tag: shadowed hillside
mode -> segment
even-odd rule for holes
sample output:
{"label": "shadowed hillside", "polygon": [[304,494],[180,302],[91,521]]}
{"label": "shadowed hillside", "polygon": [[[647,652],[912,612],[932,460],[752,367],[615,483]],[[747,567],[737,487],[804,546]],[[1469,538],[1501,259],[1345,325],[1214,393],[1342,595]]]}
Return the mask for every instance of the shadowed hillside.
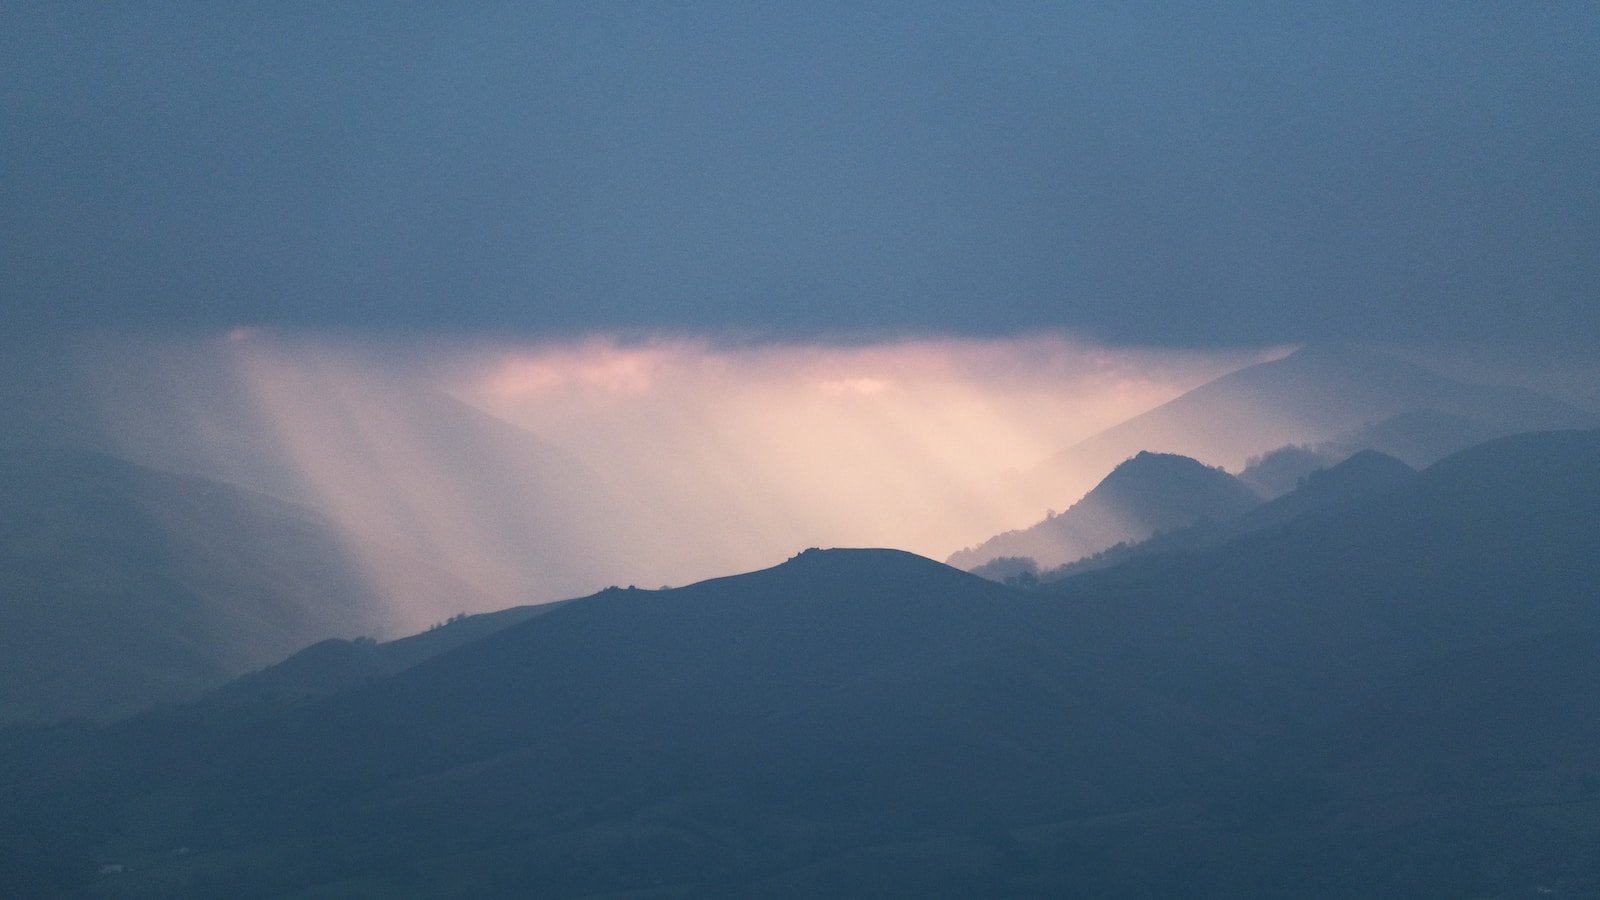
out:
{"label": "shadowed hillside", "polygon": [[[347,557],[336,530],[310,510],[214,481],[164,474],[104,456],[59,450],[0,450],[0,721],[54,719],[75,716],[109,719],[160,702],[186,699],[329,635],[375,634],[393,621],[392,612]],[[419,562],[394,553],[386,561],[418,587],[463,605],[487,602],[458,581]]]}
{"label": "shadowed hillside", "polygon": [[307,701],[396,674],[425,660],[561,606],[560,602],[515,607],[499,611],[472,615],[461,614],[417,634],[385,642],[363,637],[351,640],[332,638],[312,645],[267,668],[246,675],[209,694],[203,701],[208,706],[225,706],[262,701],[293,703]]}

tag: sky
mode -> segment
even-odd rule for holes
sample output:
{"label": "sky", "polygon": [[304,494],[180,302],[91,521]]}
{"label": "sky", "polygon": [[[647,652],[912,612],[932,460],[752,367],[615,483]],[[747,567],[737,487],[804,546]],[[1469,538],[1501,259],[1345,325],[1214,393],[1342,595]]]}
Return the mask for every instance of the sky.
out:
{"label": "sky", "polygon": [[589,335],[730,335],[789,342],[1070,334],[1109,345],[1187,348],[1264,347],[1320,339],[1600,346],[1600,7],[1590,3],[1389,4],[887,3],[200,4],[17,2],[0,11],[0,328],[168,332],[253,327],[519,336],[580,341]]}
{"label": "sky", "polygon": [[309,504],[338,525],[351,555],[413,620],[438,615],[438,597],[407,597],[386,564],[398,547],[444,566],[499,602],[569,597],[612,583],[677,583],[771,564],[807,546],[891,545],[938,557],[1072,505],[1105,471],[1072,471],[1043,491],[1038,466],[1073,444],[1234,369],[1328,339],[1403,348],[1469,380],[1516,380],[1600,410],[1600,5],[1590,4],[972,3],[900,2],[193,3],[14,0],[0,5],[0,396],[74,434],[109,434],[112,452],[153,466],[221,478]]}

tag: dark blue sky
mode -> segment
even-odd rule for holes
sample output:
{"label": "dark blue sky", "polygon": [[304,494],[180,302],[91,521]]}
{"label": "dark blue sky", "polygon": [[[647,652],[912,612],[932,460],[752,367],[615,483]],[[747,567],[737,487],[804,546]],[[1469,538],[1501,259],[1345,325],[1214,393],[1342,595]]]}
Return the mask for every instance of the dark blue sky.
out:
{"label": "dark blue sky", "polygon": [[1600,343],[1600,4],[1345,4],[1306,13],[1292,4],[732,4],[200,4],[12,2],[0,16],[0,326],[155,328],[268,324],[550,334],[610,330],[736,330],[783,336],[860,332],[1005,333],[1070,328],[1107,340],[1182,345],[1276,342],[1322,337],[1497,340],[1509,336]]}

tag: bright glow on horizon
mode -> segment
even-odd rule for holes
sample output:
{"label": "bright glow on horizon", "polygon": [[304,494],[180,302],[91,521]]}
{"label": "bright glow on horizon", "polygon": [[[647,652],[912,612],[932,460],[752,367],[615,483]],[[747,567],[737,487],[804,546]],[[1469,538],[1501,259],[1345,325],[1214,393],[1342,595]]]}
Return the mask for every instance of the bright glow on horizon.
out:
{"label": "bright glow on horizon", "polygon": [[[770,565],[808,546],[892,546],[943,559],[955,550],[1070,505],[1106,472],[1070,473],[1045,495],[1024,477],[1054,453],[1225,372],[1280,354],[1282,350],[1190,351],[1105,347],[1070,335],[1046,334],[1006,339],[902,339],[860,344],[720,342],[706,337],[590,338],[565,341],[359,338],[239,328],[211,340],[101,351],[104,405],[131,458],[153,465],[197,471],[308,502],[347,534],[347,554],[395,604],[399,630],[484,607],[578,595],[611,584],[676,584]],[[439,597],[437,583],[419,589],[394,563],[399,558],[429,563],[474,587],[475,598]],[[149,392],[125,378],[118,356],[153,369],[152,381],[181,387],[153,417]]]}
{"label": "bright glow on horizon", "polygon": [[[499,417],[554,439],[607,473],[623,473],[632,491],[667,509],[698,510],[696,521],[710,522],[718,510],[739,512],[748,529],[788,543],[896,546],[940,558],[997,530],[1029,524],[1050,507],[1065,507],[1078,495],[1042,498],[1017,494],[1016,478],[1059,450],[1234,368],[1267,358],[1273,351],[1206,353],[1102,347],[1070,336],[1050,334],[1008,339],[907,339],[860,345],[798,344],[722,345],[703,339],[660,339],[630,342],[602,337],[571,343],[490,346],[450,361],[446,379],[458,396]],[[1104,472],[1082,474],[1084,491]]]}
{"label": "bright glow on horizon", "polygon": [[[1054,452],[1227,371],[1282,354],[1282,350],[1198,352],[1137,348],[1111,349],[1065,335],[1038,335],[1011,339],[941,339],[892,341],[866,345],[780,344],[723,347],[703,339],[662,339],[628,342],[602,336],[575,343],[496,345],[451,360],[453,392],[486,410],[573,446],[559,436],[569,427],[587,428],[604,419],[645,414],[666,402],[701,412],[729,401],[774,401],[795,411],[828,417],[849,410],[852,398],[875,398],[877,413],[915,403],[922,414],[953,423],[978,421],[989,430],[983,442],[995,470],[1027,468]],[[930,436],[930,444],[971,439],[969,434]],[[870,431],[870,421],[855,423]]]}

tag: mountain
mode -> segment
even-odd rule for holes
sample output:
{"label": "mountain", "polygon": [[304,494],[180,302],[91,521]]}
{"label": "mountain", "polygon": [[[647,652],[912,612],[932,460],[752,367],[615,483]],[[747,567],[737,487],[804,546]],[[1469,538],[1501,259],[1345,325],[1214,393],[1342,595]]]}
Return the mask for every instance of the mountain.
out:
{"label": "mountain", "polygon": [[[608,590],[456,647],[395,674],[303,704],[158,711],[107,727],[0,732],[0,888],[32,885],[97,896],[635,896],[1374,897],[1591,896],[1600,879],[1599,743],[1592,739],[1600,558],[1591,549],[1600,514],[1600,432],[1519,435],[1466,450],[1390,487],[1193,552],[1154,555],[1022,593],[898,551],[810,551],[772,569],[666,591]],[[1351,472],[1394,467],[1368,457]]]}
{"label": "mountain", "polygon": [[1403,461],[1374,450],[1361,450],[1333,466],[1311,472],[1304,476],[1295,490],[1251,510],[1226,524],[1225,528],[1234,536],[1262,530],[1314,513],[1382,495],[1410,481],[1418,472]]}
{"label": "mountain", "polygon": [[1426,467],[1458,450],[1508,434],[1516,430],[1486,421],[1429,409],[1416,409],[1370,424],[1316,444],[1285,446],[1249,460],[1238,477],[1268,500],[1293,490],[1300,478],[1363,450],[1373,450],[1402,461],[1413,467]]}
{"label": "mountain", "polygon": [[1287,445],[1249,459],[1236,477],[1267,501],[1293,491],[1303,478],[1313,472],[1336,464],[1343,458],[1327,446]]}
{"label": "mountain", "polygon": [[307,701],[395,674],[449,650],[560,607],[564,600],[472,615],[462,614],[417,634],[385,642],[366,637],[352,639],[330,638],[312,645],[267,668],[240,677],[206,696],[203,703],[212,706],[268,701],[292,703]]}
{"label": "mountain", "polygon": [[[187,699],[327,636],[375,634],[394,621],[393,612],[349,558],[335,528],[303,507],[206,479],[171,475],[87,451],[0,449],[0,721],[47,720],[76,716],[110,719],[156,703]],[[466,606],[482,601],[470,588],[443,573],[396,553],[385,562],[418,587]]]}
{"label": "mountain", "polygon": [[1219,694],[1234,697],[1279,693],[1285,716],[1306,699],[1296,691],[1315,690],[1324,705],[1353,698],[1422,661],[1600,623],[1600,607],[1590,586],[1600,574],[1600,560],[1585,549],[1600,517],[1600,432],[1554,432],[1500,439],[1451,456],[1391,490],[1252,533],[1203,554],[1155,556],[1056,582],[1045,590],[1074,611],[1075,628],[1110,634],[1142,631],[1139,646],[1126,648],[1131,657],[1196,680],[1224,675]]}
{"label": "mountain", "polygon": [[1420,409],[1409,411],[1337,437],[1328,443],[1334,448],[1374,449],[1400,459],[1413,466],[1426,467],[1460,449],[1482,443],[1507,433],[1505,426],[1482,419],[1430,409]]}
{"label": "mountain", "polygon": [[1128,796],[1184,794],[1190,773],[1217,764],[1218,728],[1107,672],[1035,628],[1016,592],[933,562],[895,551],[810,551],[772,569],[667,591],[608,590],[491,634],[388,677],[300,706],[261,704],[150,713],[101,731],[47,735],[81,795],[105,810],[136,802],[154,784],[170,814],[115,850],[115,860],[46,796],[0,778],[0,827],[17,867],[39,872],[49,860],[85,853],[146,876],[96,882],[100,889],[152,890],[170,896],[287,892],[320,883],[330,895],[428,895],[433,885],[475,896],[575,896],[656,885],[738,884],[785,873],[893,835],[984,828],[984,823],[1112,811]]}
{"label": "mountain", "polygon": [[1060,515],[1054,515],[1026,529],[1007,532],[951,556],[948,564],[970,570],[1001,557],[1028,557],[1041,567],[1057,566],[1095,553],[1119,543],[1139,541],[1156,533],[1189,526],[1201,519],[1229,520],[1259,502],[1252,491],[1227,473],[1182,456],[1142,451],[1118,465],[1094,489]]}
{"label": "mountain", "polygon": [[[1339,457],[1370,446],[1418,466],[1431,463],[1442,455],[1493,437],[1538,430],[1594,426],[1593,416],[1530,390],[1514,386],[1465,384],[1383,353],[1351,347],[1308,345],[1285,357],[1232,372],[1067,449],[1040,466],[1026,484],[1033,496],[1049,496],[1082,484],[1085,473],[1101,472],[1140,449],[1180,453],[1237,471],[1249,458],[1289,444],[1312,445],[1355,436],[1370,426],[1389,421],[1387,440],[1377,444],[1340,442],[1335,451]],[[1453,435],[1435,424],[1445,417],[1470,424]],[[1424,445],[1425,453],[1413,454],[1408,444]],[[1426,426],[1427,435],[1417,434],[1414,426]]]}
{"label": "mountain", "polygon": [[1230,519],[1205,519],[1185,528],[1163,533],[1137,544],[1119,545],[1052,570],[1034,572],[1035,580],[1055,581],[1068,576],[1124,563],[1134,558],[1179,552],[1188,554],[1213,549],[1248,534],[1273,528],[1311,515],[1327,512],[1392,491],[1416,476],[1416,471],[1401,461],[1372,450],[1363,450],[1328,468],[1313,471],[1301,477],[1297,488]]}

